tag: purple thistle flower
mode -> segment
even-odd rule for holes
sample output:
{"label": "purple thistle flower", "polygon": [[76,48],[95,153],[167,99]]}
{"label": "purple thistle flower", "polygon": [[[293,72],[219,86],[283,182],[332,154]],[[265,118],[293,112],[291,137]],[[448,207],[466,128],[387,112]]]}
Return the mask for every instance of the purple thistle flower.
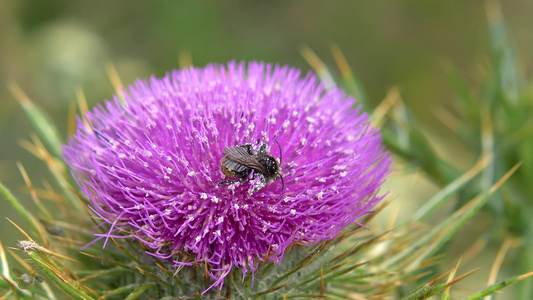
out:
{"label": "purple thistle flower", "polygon": [[[381,199],[379,189],[389,171],[391,159],[383,149],[379,133],[368,122],[368,116],[353,108],[355,101],[335,87],[325,88],[311,73],[302,79],[300,70],[261,63],[230,63],[226,65],[210,65],[202,69],[192,68],[174,71],[162,79],[152,78],[148,81],[138,81],[128,89],[123,103],[117,97],[85,113],[83,121],[78,119],[77,133],[64,148],[64,157],[89,200],[91,209],[111,227],[108,234],[96,236],[100,238],[134,236],[153,250],[149,253],[160,258],[171,258],[175,266],[190,265],[195,261],[209,263],[214,285],[222,287],[224,278],[232,268],[241,268],[243,273],[256,270],[260,261],[269,260],[279,264],[286,250],[294,243],[310,245],[336,237],[342,229],[370,211]],[[242,182],[216,185],[227,178],[220,167],[225,147],[250,144],[255,153],[265,143],[267,153],[278,160],[284,183],[277,177],[258,190],[253,189],[262,182],[257,168]]]}

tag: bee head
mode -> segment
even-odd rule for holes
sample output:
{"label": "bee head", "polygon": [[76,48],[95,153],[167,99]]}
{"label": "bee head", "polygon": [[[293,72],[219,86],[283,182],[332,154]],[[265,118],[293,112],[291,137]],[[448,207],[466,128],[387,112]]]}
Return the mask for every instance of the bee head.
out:
{"label": "bee head", "polygon": [[279,166],[275,158],[269,155],[267,155],[261,159],[261,163],[262,163],[266,170],[266,175],[270,176],[274,176],[278,174],[279,168]]}
{"label": "bee head", "polygon": [[267,171],[265,175],[269,178],[266,180],[270,182],[274,180],[279,176],[282,182],[282,191],[284,188],[284,182],[279,165],[276,159],[269,155],[261,159],[262,163],[266,170]]}

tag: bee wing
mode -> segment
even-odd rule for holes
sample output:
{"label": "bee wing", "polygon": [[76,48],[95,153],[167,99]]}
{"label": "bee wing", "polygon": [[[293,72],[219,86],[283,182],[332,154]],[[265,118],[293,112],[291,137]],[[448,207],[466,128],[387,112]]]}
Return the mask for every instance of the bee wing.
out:
{"label": "bee wing", "polygon": [[[17,285],[20,289],[29,289],[32,285],[32,284],[26,281],[19,281]],[[16,278],[15,280],[17,280]]]}
{"label": "bee wing", "polygon": [[22,273],[24,274],[17,274],[19,277],[13,279],[18,282],[17,286],[21,289],[27,289],[31,287],[33,283],[32,280],[31,276],[26,273]]}
{"label": "bee wing", "polygon": [[262,173],[266,173],[266,170],[262,164],[258,160],[256,155],[250,155],[244,147],[240,146],[227,146],[223,151],[226,156],[231,160],[241,165],[249,167],[254,169]]}
{"label": "bee wing", "polygon": [[17,268],[12,268],[12,271],[18,276],[20,276],[24,274],[24,272]]}

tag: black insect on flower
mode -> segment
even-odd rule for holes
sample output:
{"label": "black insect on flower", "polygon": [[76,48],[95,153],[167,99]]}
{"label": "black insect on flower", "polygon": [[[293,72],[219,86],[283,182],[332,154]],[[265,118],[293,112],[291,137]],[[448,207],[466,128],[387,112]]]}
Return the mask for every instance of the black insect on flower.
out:
{"label": "black insect on flower", "polygon": [[[219,186],[225,184],[230,184],[238,182],[242,183],[248,180],[258,177],[262,180],[258,183],[249,194],[255,193],[279,177],[282,183],[282,191],[284,187],[284,183],[279,163],[276,159],[267,152],[267,145],[263,143],[258,151],[254,152],[251,144],[240,145],[225,147],[223,151],[225,155],[222,159],[220,168],[224,175],[230,178],[238,177],[238,179],[226,179],[218,183]],[[280,153],[280,161],[281,159],[281,148],[278,142]]]}

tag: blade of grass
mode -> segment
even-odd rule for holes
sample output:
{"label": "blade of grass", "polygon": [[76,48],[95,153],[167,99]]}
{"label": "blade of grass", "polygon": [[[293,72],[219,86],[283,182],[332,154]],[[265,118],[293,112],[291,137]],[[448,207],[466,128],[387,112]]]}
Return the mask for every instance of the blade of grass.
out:
{"label": "blade of grass", "polygon": [[312,294],[292,294],[290,295],[283,295],[284,299],[299,299],[297,298],[306,299],[327,299],[331,297],[318,295]]}
{"label": "blade of grass", "polygon": [[516,171],[520,164],[518,164],[510,170],[497,182],[488,190],[477,196],[471,200],[449,217],[433,230],[405,249],[382,264],[386,267],[391,267],[400,264],[404,266],[403,269],[407,272],[416,270],[422,261],[434,253],[446,242],[452,237],[455,232],[481,208],[501,185]]}
{"label": "blade of grass", "polygon": [[0,181],[0,192],[4,197],[15,209],[25,220],[32,229],[42,237],[44,230],[33,216],[20,202]]}
{"label": "blade of grass", "polygon": [[77,88],[79,89],[76,89],[76,95],[78,106],[80,110],[80,116],[85,128],[92,134],[94,134],[92,127],[88,120],[87,120],[85,112],[89,111],[88,110],[88,106],[87,103],[86,98],[81,88]]}
{"label": "blade of grass", "polygon": [[301,278],[298,283],[299,288],[300,288],[306,285],[314,282],[320,279],[321,282],[333,282],[341,277],[348,277],[348,274],[361,267],[369,263],[371,261],[366,261],[361,263],[357,263],[353,265],[349,265],[347,263],[330,268],[324,271],[322,266],[320,266],[320,274],[315,270],[314,272],[310,272],[308,276]]}
{"label": "blade of grass", "polygon": [[284,288],[294,283],[295,282],[291,282],[293,281],[286,283],[282,285],[260,292],[253,295],[254,297],[263,296],[276,291]]}
{"label": "blade of grass", "polygon": [[329,70],[324,62],[308,47],[303,47],[300,51],[304,58],[313,69],[323,83],[325,84],[326,88],[328,88],[333,85],[335,81]]}
{"label": "blade of grass", "polygon": [[[451,272],[448,278],[448,282],[452,281],[454,279],[456,272],[457,271],[462,260],[460,258],[455,267]],[[450,300],[450,287],[452,286],[448,286],[444,291],[441,297],[441,300]]]}
{"label": "blade of grass", "polygon": [[122,267],[122,268],[127,269],[131,271],[139,271],[134,267],[130,266],[125,263],[121,262],[120,261],[104,257],[99,256],[85,252],[81,251],[79,253],[93,258],[101,261],[105,262]]}
{"label": "blade of grass", "polygon": [[427,284],[420,287],[414,291],[402,298],[406,300],[413,300],[428,299],[433,296],[441,292],[452,285],[460,281],[469,276],[479,269],[475,269],[464,274],[458,277],[451,281],[441,284],[437,284],[443,277],[452,271],[450,271],[438,277]]}
{"label": "blade of grass", "polygon": [[40,213],[42,213],[47,220],[49,221],[53,219],[52,215],[49,211],[42,203],[37,195],[36,191],[25,169],[21,163],[17,161],[17,166],[24,180],[32,198],[34,202],[39,209]]}
{"label": "blade of grass", "polygon": [[139,286],[136,282],[135,284],[131,284],[115,289],[108,291],[104,294],[102,295],[102,299],[106,299],[110,297],[122,294],[133,290]]}
{"label": "blade of grass", "polygon": [[430,282],[417,288],[401,298],[402,300],[407,299],[427,299],[426,295],[430,293],[431,289],[430,288],[436,284],[443,278],[452,271],[449,271],[439,276]]}
{"label": "blade of grass", "polygon": [[7,277],[10,278],[9,263],[8,263],[4,247],[3,246],[1,240],[0,241],[0,261],[2,269],[2,274]]}
{"label": "blade of grass", "polygon": [[187,68],[193,66],[193,62],[191,52],[190,50],[180,50],[178,53],[178,61],[180,69],[183,68]]}
{"label": "blade of grass", "polygon": [[32,135],[33,144],[29,143],[30,142],[20,144],[25,148],[29,150],[29,152],[35,155],[40,159],[44,161],[52,174],[62,193],[69,201],[76,210],[80,212],[89,212],[82,204],[80,200],[74,192],[75,188],[71,184],[67,178],[64,164],[60,160],[53,157],[46,149],[39,139],[34,135]]}
{"label": "blade of grass", "polygon": [[465,79],[458,70],[452,63],[448,61],[442,60],[441,63],[442,66],[454,88],[455,93],[458,95],[459,105],[458,110],[466,115],[466,120],[470,120],[475,122],[479,120],[479,104],[474,101],[474,98],[468,84]]}
{"label": "blade of grass", "polygon": [[519,88],[519,73],[517,69],[516,57],[507,36],[505,23],[499,1],[495,0],[486,0],[485,4],[489,29],[490,38],[492,43],[492,50],[495,54],[491,55],[496,59],[495,63],[499,82],[499,89],[503,92],[507,99],[516,104],[518,102]]}
{"label": "blade of grass", "polygon": [[429,177],[432,180],[439,185],[445,185],[460,176],[459,171],[448,163],[438,157],[429,142],[425,136],[412,121],[409,113],[401,101],[397,101],[391,114],[391,117],[394,122],[392,128],[383,128],[381,132],[384,144],[393,152],[406,160],[411,164],[422,169]]}
{"label": "blade of grass", "polygon": [[344,89],[351,95],[356,99],[358,104],[362,105],[365,111],[370,111],[368,103],[368,99],[362,85],[360,81],[352,70],[345,57],[337,44],[332,44],[330,48],[333,56],[337,64],[337,66],[341,74],[344,85]]}
{"label": "blade of grass", "polygon": [[271,284],[273,285],[277,285],[281,282],[286,279],[291,275],[295,273],[299,270],[301,269],[307,264],[315,257],[320,254],[322,250],[324,250],[326,243],[322,243],[311,253],[303,259],[293,268],[286,273],[281,276]]}
{"label": "blade of grass", "polygon": [[[512,242],[512,238],[506,238],[499,252],[498,253],[489,273],[489,276],[487,284],[489,286],[495,284],[498,272],[503,262],[504,257]],[[489,300],[493,297],[488,296],[485,300]]]}
{"label": "blade of grass", "polygon": [[385,121],[385,117],[387,114],[401,98],[400,91],[399,87],[392,87],[389,91],[385,97],[382,101],[374,110],[371,116],[371,123],[376,127],[381,127]]}
{"label": "blade of grass", "polygon": [[145,292],[150,288],[156,286],[156,284],[147,282],[139,286],[129,294],[129,296],[124,299],[127,300],[133,300],[138,298]]}
{"label": "blade of grass", "polygon": [[492,294],[499,290],[500,290],[510,285],[514,284],[530,277],[533,276],[533,272],[529,273],[510,278],[499,283],[491,286],[465,299],[466,300],[476,300],[481,299],[484,297]]}
{"label": "blade of grass", "polygon": [[[106,66],[106,70],[109,78],[112,84],[116,94],[121,102],[121,103],[125,103],[123,89],[123,85],[122,81],[119,76],[115,66],[113,63],[107,63]],[[82,113],[84,113],[84,110],[82,110]]]}
{"label": "blade of grass", "polygon": [[62,142],[59,134],[56,128],[42,109],[35,105],[17,84],[11,81],[8,85],[8,87],[11,93],[16,99],[18,101],[36,133],[43,140],[46,147],[55,158],[60,157],[61,153],[61,148]]}
{"label": "blade of grass", "polygon": [[471,200],[453,214],[439,226],[427,235],[432,237],[431,239],[425,248],[421,248],[421,251],[416,251],[417,254],[415,260],[410,265],[406,267],[406,270],[415,270],[422,260],[433,254],[445,244],[455,233],[458,230],[477,212],[482,208],[496,191],[518,168],[521,164],[518,164],[510,170],[487,191]]}
{"label": "blade of grass", "polygon": [[424,220],[430,216],[434,211],[442,205],[450,198],[456,194],[458,190],[465,186],[468,182],[483,170],[491,160],[491,156],[485,156],[480,159],[474,166],[460,177],[455,180],[442,189],[435,195],[422,205],[422,207],[415,212],[410,218],[412,222],[420,222]]}

